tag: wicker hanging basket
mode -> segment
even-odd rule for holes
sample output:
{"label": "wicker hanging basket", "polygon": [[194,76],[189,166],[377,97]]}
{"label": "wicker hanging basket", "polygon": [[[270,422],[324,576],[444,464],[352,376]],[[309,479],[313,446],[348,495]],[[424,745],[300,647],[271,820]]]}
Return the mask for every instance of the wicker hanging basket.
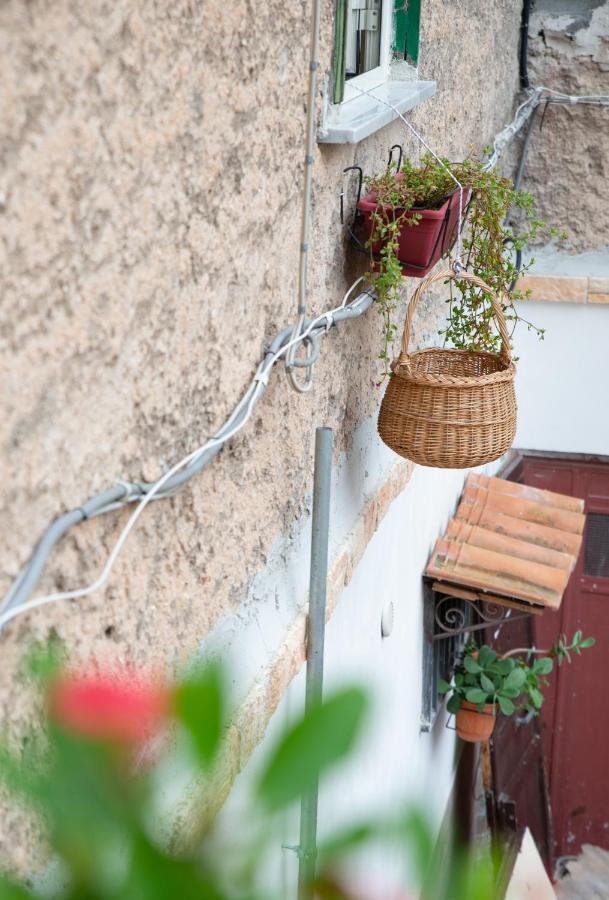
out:
{"label": "wicker hanging basket", "polygon": [[[399,455],[422,465],[441,468],[465,468],[480,465],[497,459],[511,447],[516,429],[515,367],[511,359],[510,342],[501,303],[486,283],[473,274],[445,270],[428,276],[413,293],[406,316],[400,355],[392,365],[393,372],[381,405],[378,428],[382,440]],[[432,348],[412,353],[408,351],[413,317],[419,299],[431,284],[449,279],[472,283],[491,296],[495,317],[502,343],[500,354],[450,349]]]}

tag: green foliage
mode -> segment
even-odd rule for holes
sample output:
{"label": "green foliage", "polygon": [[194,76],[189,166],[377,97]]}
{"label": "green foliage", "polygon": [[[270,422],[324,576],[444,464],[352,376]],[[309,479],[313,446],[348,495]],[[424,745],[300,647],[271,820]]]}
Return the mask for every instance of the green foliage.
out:
{"label": "green foliage", "polygon": [[[264,767],[242,817],[245,827],[224,838],[210,826],[200,841],[182,854],[172,853],[162,840],[156,813],[158,796],[173,789],[163,783],[163,756],[170,730],[188,739],[174,744],[188,747],[193,776],[214,790],[214,764],[225,751],[227,696],[224,675],[216,665],[196,669],[172,688],[133,679],[132,685],[101,676],[65,675],[56,666],[35,666],[37,674],[51,679],[43,739],[28,741],[29,753],[21,756],[0,744],[0,781],[18,801],[37,816],[62,877],[40,892],[0,872],[0,900],[157,900],[280,900],[271,896],[262,873],[270,848],[280,845],[274,817],[334,767],[347,760],[363,727],[367,703],[364,693],[352,687],[335,693],[284,731]],[[351,857],[367,845],[396,847],[401,856],[409,859],[415,883],[409,884],[424,900],[469,900],[491,896],[492,862],[479,863],[458,852],[442,885],[438,880],[436,839],[424,814],[409,808],[390,817],[357,822],[325,839],[319,849],[315,895],[318,900],[354,900],[350,891],[342,882]],[[115,721],[124,722],[124,708],[135,715],[165,709],[156,734],[117,729]],[[82,697],[96,706],[93,720]],[[118,716],[109,700],[124,707]]]}
{"label": "green foliage", "polygon": [[194,742],[201,764],[208,765],[212,763],[217,751],[223,730],[225,711],[220,668],[212,665],[198,668],[187,677],[177,688],[175,694],[175,705],[178,716]]}
{"label": "green foliage", "polygon": [[65,662],[65,649],[59,639],[55,637],[44,643],[34,643],[24,657],[23,668],[26,678],[41,681],[48,681],[60,670]]}
{"label": "green foliage", "polygon": [[[543,331],[522,318],[514,308],[514,299],[525,299],[525,295],[511,285],[530,267],[525,265],[518,273],[507,244],[515,251],[521,250],[543,233],[547,237],[559,237],[557,230],[548,228],[535,212],[534,201],[530,194],[514,190],[513,182],[494,171],[484,171],[484,162],[473,157],[459,163],[443,162],[472,194],[468,212],[468,227],[463,235],[464,263],[466,269],[484,280],[500,297],[506,318],[514,327],[520,319],[543,338]],[[456,187],[448,172],[429,154],[425,154],[419,167],[407,159],[399,173],[389,169],[379,177],[367,179],[368,188],[377,194],[378,208],[372,213],[372,232],[368,245],[371,251],[375,244],[383,244],[377,259],[375,286],[379,299],[378,307],[383,318],[383,336],[380,357],[388,371],[390,347],[396,332],[393,315],[398,303],[403,276],[397,255],[400,230],[404,224],[416,224],[422,216],[415,210],[439,208]],[[459,349],[499,352],[500,339],[495,329],[491,298],[473,285],[459,281],[450,284],[448,327],[441,332],[446,342]],[[520,209],[522,224],[517,236],[504,222],[512,209]]]}
{"label": "green foliage", "polygon": [[402,896],[416,896],[423,900],[488,900],[496,895],[496,877],[501,865],[500,851],[486,857],[472,856],[467,849],[457,846],[451,848],[451,856],[447,866],[445,844],[435,839],[426,816],[417,808],[408,810],[394,819],[377,821],[355,826],[332,841],[321,845],[319,849],[320,875],[316,882],[316,900],[356,900],[351,894],[345,892],[332,876],[337,866],[344,870],[351,854],[371,840],[377,845],[393,846],[407,859],[415,875],[416,893]]}
{"label": "green foliage", "polygon": [[313,708],[306,717],[280,740],[260,780],[259,795],[266,807],[273,810],[286,806],[315,784],[319,776],[349,753],[361,728],[366,706],[365,696],[358,689],[344,690],[320,705]]}
{"label": "green foliage", "polygon": [[[570,653],[574,652],[579,655],[583,649],[593,646],[595,642],[594,638],[582,639],[582,631],[577,631],[570,644],[563,634],[548,651],[542,651],[545,655],[528,662],[519,655],[508,655],[501,657],[487,644],[479,648],[472,642],[465,648],[464,655],[457,666],[451,685],[441,678],[438,689],[440,694],[451,694],[447,704],[447,710],[456,715],[463,699],[476,705],[480,712],[487,703],[498,707],[504,715],[511,715],[518,710],[532,711],[536,716],[543,705],[544,697],[541,688],[549,683],[545,677],[552,672],[554,657],[560,662],[564,659],[571,660]],[[531,656],[540,651],[524,649],[518,653]]]}
{"label": "green foliage", "polygon": [[7,878],[0,875],[0,900],[31,900],[32,895],[27,891]]}
{"label": "green foliage", "polygon": [[595,644],[595,639],[591,637],[586,639],[583,639],[581,630],[576,631],[570,644],[568,643],[565,635],[561,635],[556,643],[551,650],[552,656],[556,657],[559,665],[566,659],[569,662],[571,662],[571,652],[581,655],[581,650],[591,647]]}

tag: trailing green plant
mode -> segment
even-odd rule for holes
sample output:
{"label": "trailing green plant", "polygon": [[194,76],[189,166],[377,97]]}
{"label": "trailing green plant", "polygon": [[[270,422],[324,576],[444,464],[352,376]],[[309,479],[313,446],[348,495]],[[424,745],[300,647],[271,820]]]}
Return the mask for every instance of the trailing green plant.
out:
{"label": "trailing green plant", "polygon": [[[451,685],[441,678],[438,689],[440,694],[452,693],[446,706],[449,712],[456,714],[464,700],[476,705],[478,711],[482,711],[485,705],[491,704],[505,715],[511,715],[518,710],[532,711],[536,716],[543,705],[544,697],[541,688],[549,684],[546,676],[552,672],[555,658],[559,666],[565,659],[571,663],[571,653],[580,655],[582,650],[594,645],[595,639],[591,637],[584,639],[581,631],[576,631],[570,643],[563,634],[549,650],[537,650],[533,648],[519,648],[500,657],[488,644],[478,648],[473,642],[467,645],[462,658],[455,671]],[[528,661],[533,655],[539,658]]]}
{"label": "trailing green plant", "polygon": [[[548,238],[562,236],[536,215],[533,197],[528,193],[515,190],[512,181],[493,170],[485,171],[484,160],[471,157],[459,163],[442,160],[458,181],[472,193],[467,215],[468,225],[463,235],[464,267],[483,280],[501,297],[506,318],[515,326],[520,320],[543,337],[544,331],[523,318],[514,308],[514,300],[526,298],[531,292],[524,293],[515,286],[517,279],[532,265],[533,259],[518,270],[511,253],[520,251],[542,234]],[[379,356],[388,372],[390,347],[396,331],[393,315],[399,301],[399,290],[404,278],[398,255],[400,229],[407,224],[415,225],[422,218],[417,209],[438,209],[455,190],[455,182],[446,169],[430,154],[425,154],[419,167],[407,159],[399,172],[389,168],[380,176],[366,179],[367,187],[377,195],[377,207],[371,214],[372,232],[367,243],[377,275],[369,274],[375,281],[379,309],[383,318],[383,337]],[[440,333],[454,348],[497,353],[500,346],[500,339],[493,326],[493,314],[490,296],[472,285],[462,281],[450,286],[448,327]],[[519,231],[516,235],[505,223],[511,210],[521,210]],[[373,253],[373,246],[383,244],[378,254]]]}

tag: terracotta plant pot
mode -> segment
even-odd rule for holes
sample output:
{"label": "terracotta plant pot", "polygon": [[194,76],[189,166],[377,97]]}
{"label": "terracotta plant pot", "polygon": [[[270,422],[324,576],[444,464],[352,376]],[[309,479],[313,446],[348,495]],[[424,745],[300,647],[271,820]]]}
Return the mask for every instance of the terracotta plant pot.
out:
{"label": "terracotta plant pot", "polygon": [[486,704],[479,713],[476,703],[474,704],[462,699],[460,708],[456,716],[456,728],[458,736],[463,740],[469,742],[483,742],[489,739],[493,732],[496,720],[496,714],[493,704]]}
{"label": "terracotta plant pot", "polygon": [[[421,218],[416,225],[403,223],[400,229],[398,256],[405,276],[424,277],[444,254],[450,250],[456,241],[459,215],[459,190],[455,190],[438,209],[411,208],[407,214],[417,213]],[[357,207],[361,214],[359,238],[363,244],[369,239],[373,228],[372,213],[380,208],[376,201],[377,193],[371,192],[359,200]],[[463,218],[471,195],[470,190],[463,190]],[[372,246],[373,253],[380,252],[383,242],[379,242]]]}

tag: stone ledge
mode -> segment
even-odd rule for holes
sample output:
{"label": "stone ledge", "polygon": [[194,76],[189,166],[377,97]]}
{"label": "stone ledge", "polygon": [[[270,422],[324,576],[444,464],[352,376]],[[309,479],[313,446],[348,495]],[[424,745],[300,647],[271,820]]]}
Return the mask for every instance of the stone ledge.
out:
{"label": "stone ledge", "polygon": [[562,275],[553,276],[537,274],[530,274],[519,279],[517,286],[521,291],[531,291],[530,299],[536,301],[587,304],[609,304],[609,278],[589,277]]}
{"label": "stone ledge", "polygon": [[318,143],[355,144],[396,120],[400,113],[404,114],[435,94],[436,90],[436,81],[399,81],[387,81],[373,89],[369,93],[332,106],[325,114],[317,136]]}

